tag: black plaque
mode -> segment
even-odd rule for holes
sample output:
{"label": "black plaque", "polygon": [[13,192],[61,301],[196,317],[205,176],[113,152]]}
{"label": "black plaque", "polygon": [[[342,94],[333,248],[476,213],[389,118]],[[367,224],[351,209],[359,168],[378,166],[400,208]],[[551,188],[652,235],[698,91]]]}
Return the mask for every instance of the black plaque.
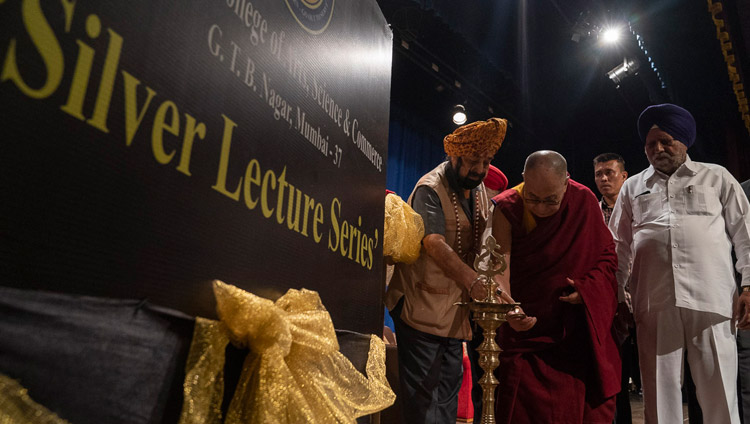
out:
{"label": "black plaque", "polygon": [[142,298],[198,316],[215,316],[210,280],[220,279],[272,299],[291,287],[318,290],[337,327],[364,332],[380,332],[383,203],[387,149],[392,34],[374,0],[297,0],[73,1],[5,0],[0,7],[0,285],[102,296]]}

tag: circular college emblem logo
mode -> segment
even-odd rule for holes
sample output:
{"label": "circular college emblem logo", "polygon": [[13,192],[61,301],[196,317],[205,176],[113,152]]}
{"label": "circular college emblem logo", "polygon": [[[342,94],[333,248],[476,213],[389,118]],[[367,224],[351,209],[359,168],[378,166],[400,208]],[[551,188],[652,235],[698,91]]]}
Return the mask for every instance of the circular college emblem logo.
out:
{"label": "circular college emblem logo", "polygon": [[325,31],[331,19],[333,12],[335,0],[285,0],[290,11],[297,22],[301,26],[308,32],[312,34],[319,34]]}

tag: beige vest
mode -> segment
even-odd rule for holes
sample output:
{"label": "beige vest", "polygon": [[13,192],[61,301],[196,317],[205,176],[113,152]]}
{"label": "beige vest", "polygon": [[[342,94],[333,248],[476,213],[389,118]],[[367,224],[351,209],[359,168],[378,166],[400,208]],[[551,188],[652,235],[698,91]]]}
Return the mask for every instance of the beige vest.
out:
{"label": "beige vest", "polygon": [[[425,251],[423,246],[418,260],[410,265],[400,263],[396,265],[385,300],[388,310],[393,309],[401,297],[405,297],[401,319],[411,327],[423,332],[439,336],[461,339],[472,339],[472,334],[468,318],[469,312],[468,307],[455,305],[456,302],[466,302],[470,298],[463,286],[448,277],[437,264]],[[458,251],[456,213],[460,223],[462,252],[468,252],[462,259],[472,268],[476,254],[474,244],[474,228],[460,204],[460,200],[457,196],[455,206],[452,197],[452,190],[444,173],[444,164],[441,164],[419,180],[409,199],[410,205],[416,188],[424,185],[430,187],[438,194],[445,217],[446,242],[454,251]],[[490,202],[482,183],[475,194],[479,207],[479,236],[483,235],[490,211]]]}

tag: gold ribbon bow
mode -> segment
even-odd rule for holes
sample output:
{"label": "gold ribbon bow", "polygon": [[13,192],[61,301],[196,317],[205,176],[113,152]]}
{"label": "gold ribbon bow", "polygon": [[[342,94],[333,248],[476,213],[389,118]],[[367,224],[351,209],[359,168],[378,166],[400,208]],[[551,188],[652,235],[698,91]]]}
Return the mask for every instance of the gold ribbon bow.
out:
{"label": "gold ribbon bow", "polygon": [[20,383],[3,374],[0,374],[0,424],[69,424],[68,421],[64,420],[48,409],[32,400],[27,391]]}
{"label": "gold ribbon bow", "polygon": [[353,423],[357,417],[380,411],[394,403],[395,396],[385,378],[385,346],[381,339],[372,334],[365,378],[340,351],[333,324],[317,293],[313,291],[291,289],[275,302],[257,296],[217,280],[213,284],[220,321],[197,318],[191,350],[187,361],[184,388],[184,402],[180,424],[220,423],[223,388],[224,351],[229,341],[239,347],[248,347],[250,351],[244,363],[241,375],[228,409],[225,423],[331,423],[336,422]]}

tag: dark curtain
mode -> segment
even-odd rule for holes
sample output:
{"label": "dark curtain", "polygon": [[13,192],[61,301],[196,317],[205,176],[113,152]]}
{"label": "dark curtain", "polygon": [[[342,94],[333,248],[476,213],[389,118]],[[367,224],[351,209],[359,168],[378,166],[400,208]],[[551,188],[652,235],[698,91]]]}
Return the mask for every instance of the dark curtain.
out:
{"label": "dark curtain", "polygon": [[432,11],[444,21],[452,30],[461,35],[470,45],[476,49],[490,62],[496,66],[507,71],[515,71],[516,45],[518,35],[516,31],[516,21],[519,13],[518,3],[510,0],[472,0],[468,2],[457,2],[453,0],[412,0],[413,4],[417,2],[422,9]]}
{"label": "dark curtain", "polygon": [[439,133],[418,119],[401,110],[398,106],[392,104],[389,132],[387,175],[387,188],[407,200],[419,178],[445,160],[445,155],[442,143],[444,135]]}

